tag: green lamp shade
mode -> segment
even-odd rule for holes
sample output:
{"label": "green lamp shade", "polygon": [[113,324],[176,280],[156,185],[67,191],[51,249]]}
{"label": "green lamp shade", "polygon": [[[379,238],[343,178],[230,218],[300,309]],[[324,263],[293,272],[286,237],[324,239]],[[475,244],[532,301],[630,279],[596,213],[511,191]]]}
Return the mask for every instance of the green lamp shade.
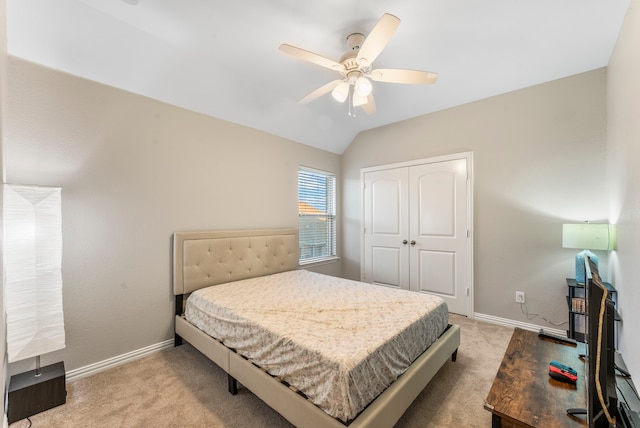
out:
{"label": "green lamp shade", "polygon": [[598,267],[598,258],[591,250],[614,250],[616,246],[616,231],[614,225],[606,224],[600,224],[582,223],[580,224],[563,224],[563,231],[562,236],[563,244],[563,248],[583,249],[575,257],[575,264],[576,272],[575,277],[577,282],[581,284],[586,284],[585,260],[588,256]]}

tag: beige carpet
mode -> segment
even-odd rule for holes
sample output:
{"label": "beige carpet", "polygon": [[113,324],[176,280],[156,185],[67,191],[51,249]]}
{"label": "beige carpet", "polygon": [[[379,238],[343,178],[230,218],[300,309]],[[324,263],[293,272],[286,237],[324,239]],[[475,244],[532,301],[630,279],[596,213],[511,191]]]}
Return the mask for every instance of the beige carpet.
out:
{"label": "beige carpet", "polygon": [[[188,344],[176,348],[168,349],[135,361],[68,384],[67,404],[30,417],[34,427],[283,427],[292,427],[287,421],[243,387],[235,397],[228,393],[226,374]],[[491,414],[482,407],[512,333],[512,329],[467,319],[453,314],[450,321],[461,326],[461,342],[456,363],[448,361],[399,421],[396,427],[490,427]],[[10,424],[11,428],[29,427],[27,419]]]}

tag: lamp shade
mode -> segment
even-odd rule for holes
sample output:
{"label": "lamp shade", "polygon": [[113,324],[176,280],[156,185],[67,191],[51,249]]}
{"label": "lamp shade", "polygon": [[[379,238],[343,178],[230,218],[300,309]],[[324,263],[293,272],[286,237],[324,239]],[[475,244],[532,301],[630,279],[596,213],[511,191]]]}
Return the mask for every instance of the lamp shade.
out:
{"label": "lamp shade", "polygon": [[591,259],[597,268],[599,262],[598,257],[589,250],[613,250],[616,246],[616,233],[614,225],[606,224],[600,224],[582,223],[580,224],[563,224],[562,243],[563,248],[583,249],[575,257],[575,278],[577,283],[582,284],[586,284],[586,279],[585,262],[587,258]]}
{"label": "lamp shade", "polygon": [[359,96],[363,97],[367,97],[372,91],[372,85],[370,81],[365,77],[361,76],[356,80],[355,85],[355,91]]}
{"label": "lamp shade", "polygon": [[614,250],[616,246],[616,233],[614,225],[606,224],[599,224],[584,223],[580,224],[563,224],[562,243],[563,248],[585,249],[596,250]]}
{"label": "lamp shade", "polygon": [[346,82],[342,82],[339,84],[333,89],[332,94],[333,98],[339,102],[344,102],[347,98],[349,94],[350,88],[349,84]]}
{"label": "lamp shade", "polygon": [[356,93],[353,93],[353,97],[352,102],[353,106],[356,107],[361,106],[368,103],[368,97],[366,96],[362,96]]}
{"label": "lamp shade", "polygon": [[50,187],[4,185],[3,199],[5,294],[8,362],[12,362],[54,351],[65,347],[65,337],[62,300],[62,276],[61,271],[62,249],[61,202],[61,189]]}

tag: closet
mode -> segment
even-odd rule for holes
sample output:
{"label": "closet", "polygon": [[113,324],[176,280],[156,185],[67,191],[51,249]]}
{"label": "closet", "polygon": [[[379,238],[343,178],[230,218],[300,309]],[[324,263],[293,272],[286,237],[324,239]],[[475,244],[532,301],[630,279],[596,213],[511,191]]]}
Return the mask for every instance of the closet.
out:
{"label": "closet", "polygon": [[438,295],[446,301],[451,312],[469,316],[472,312],[472,299],[471,182],[471,153],[455,155],[405,163],[366,168],[362,170],[363,194],[363,231],[361,279],[365,282]]}

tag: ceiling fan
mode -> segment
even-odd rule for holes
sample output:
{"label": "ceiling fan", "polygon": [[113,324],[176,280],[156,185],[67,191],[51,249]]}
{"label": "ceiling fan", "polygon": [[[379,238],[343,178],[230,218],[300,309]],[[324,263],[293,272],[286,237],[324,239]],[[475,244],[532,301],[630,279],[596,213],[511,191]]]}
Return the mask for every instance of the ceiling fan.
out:
{"label": "ceiling fan", "polygon": [[414,84],[433,84],[438,77],[437,73],[425,71],[401,69],[372,69],[372,64],[385,47],[396,30],[400,22],[399,18],[390,14],[384,14],[366,37],[360,33],[354,33],[349,35],[346,40],[349,51],[336,61],[298,47],[287,44],[280,45],[279,50],[298,58],[335,71],[340,72],[341,78],[332,81],[318,88],[299,100],[299,103],[304,104],[314,100],[330,92],[337,101],[344,102],[349,99],[351,115],[351,106],[356,107],[361,106],[366,113],[371,114],[376,110],[375,101],[373,97],[371,80],[378,82]]}

